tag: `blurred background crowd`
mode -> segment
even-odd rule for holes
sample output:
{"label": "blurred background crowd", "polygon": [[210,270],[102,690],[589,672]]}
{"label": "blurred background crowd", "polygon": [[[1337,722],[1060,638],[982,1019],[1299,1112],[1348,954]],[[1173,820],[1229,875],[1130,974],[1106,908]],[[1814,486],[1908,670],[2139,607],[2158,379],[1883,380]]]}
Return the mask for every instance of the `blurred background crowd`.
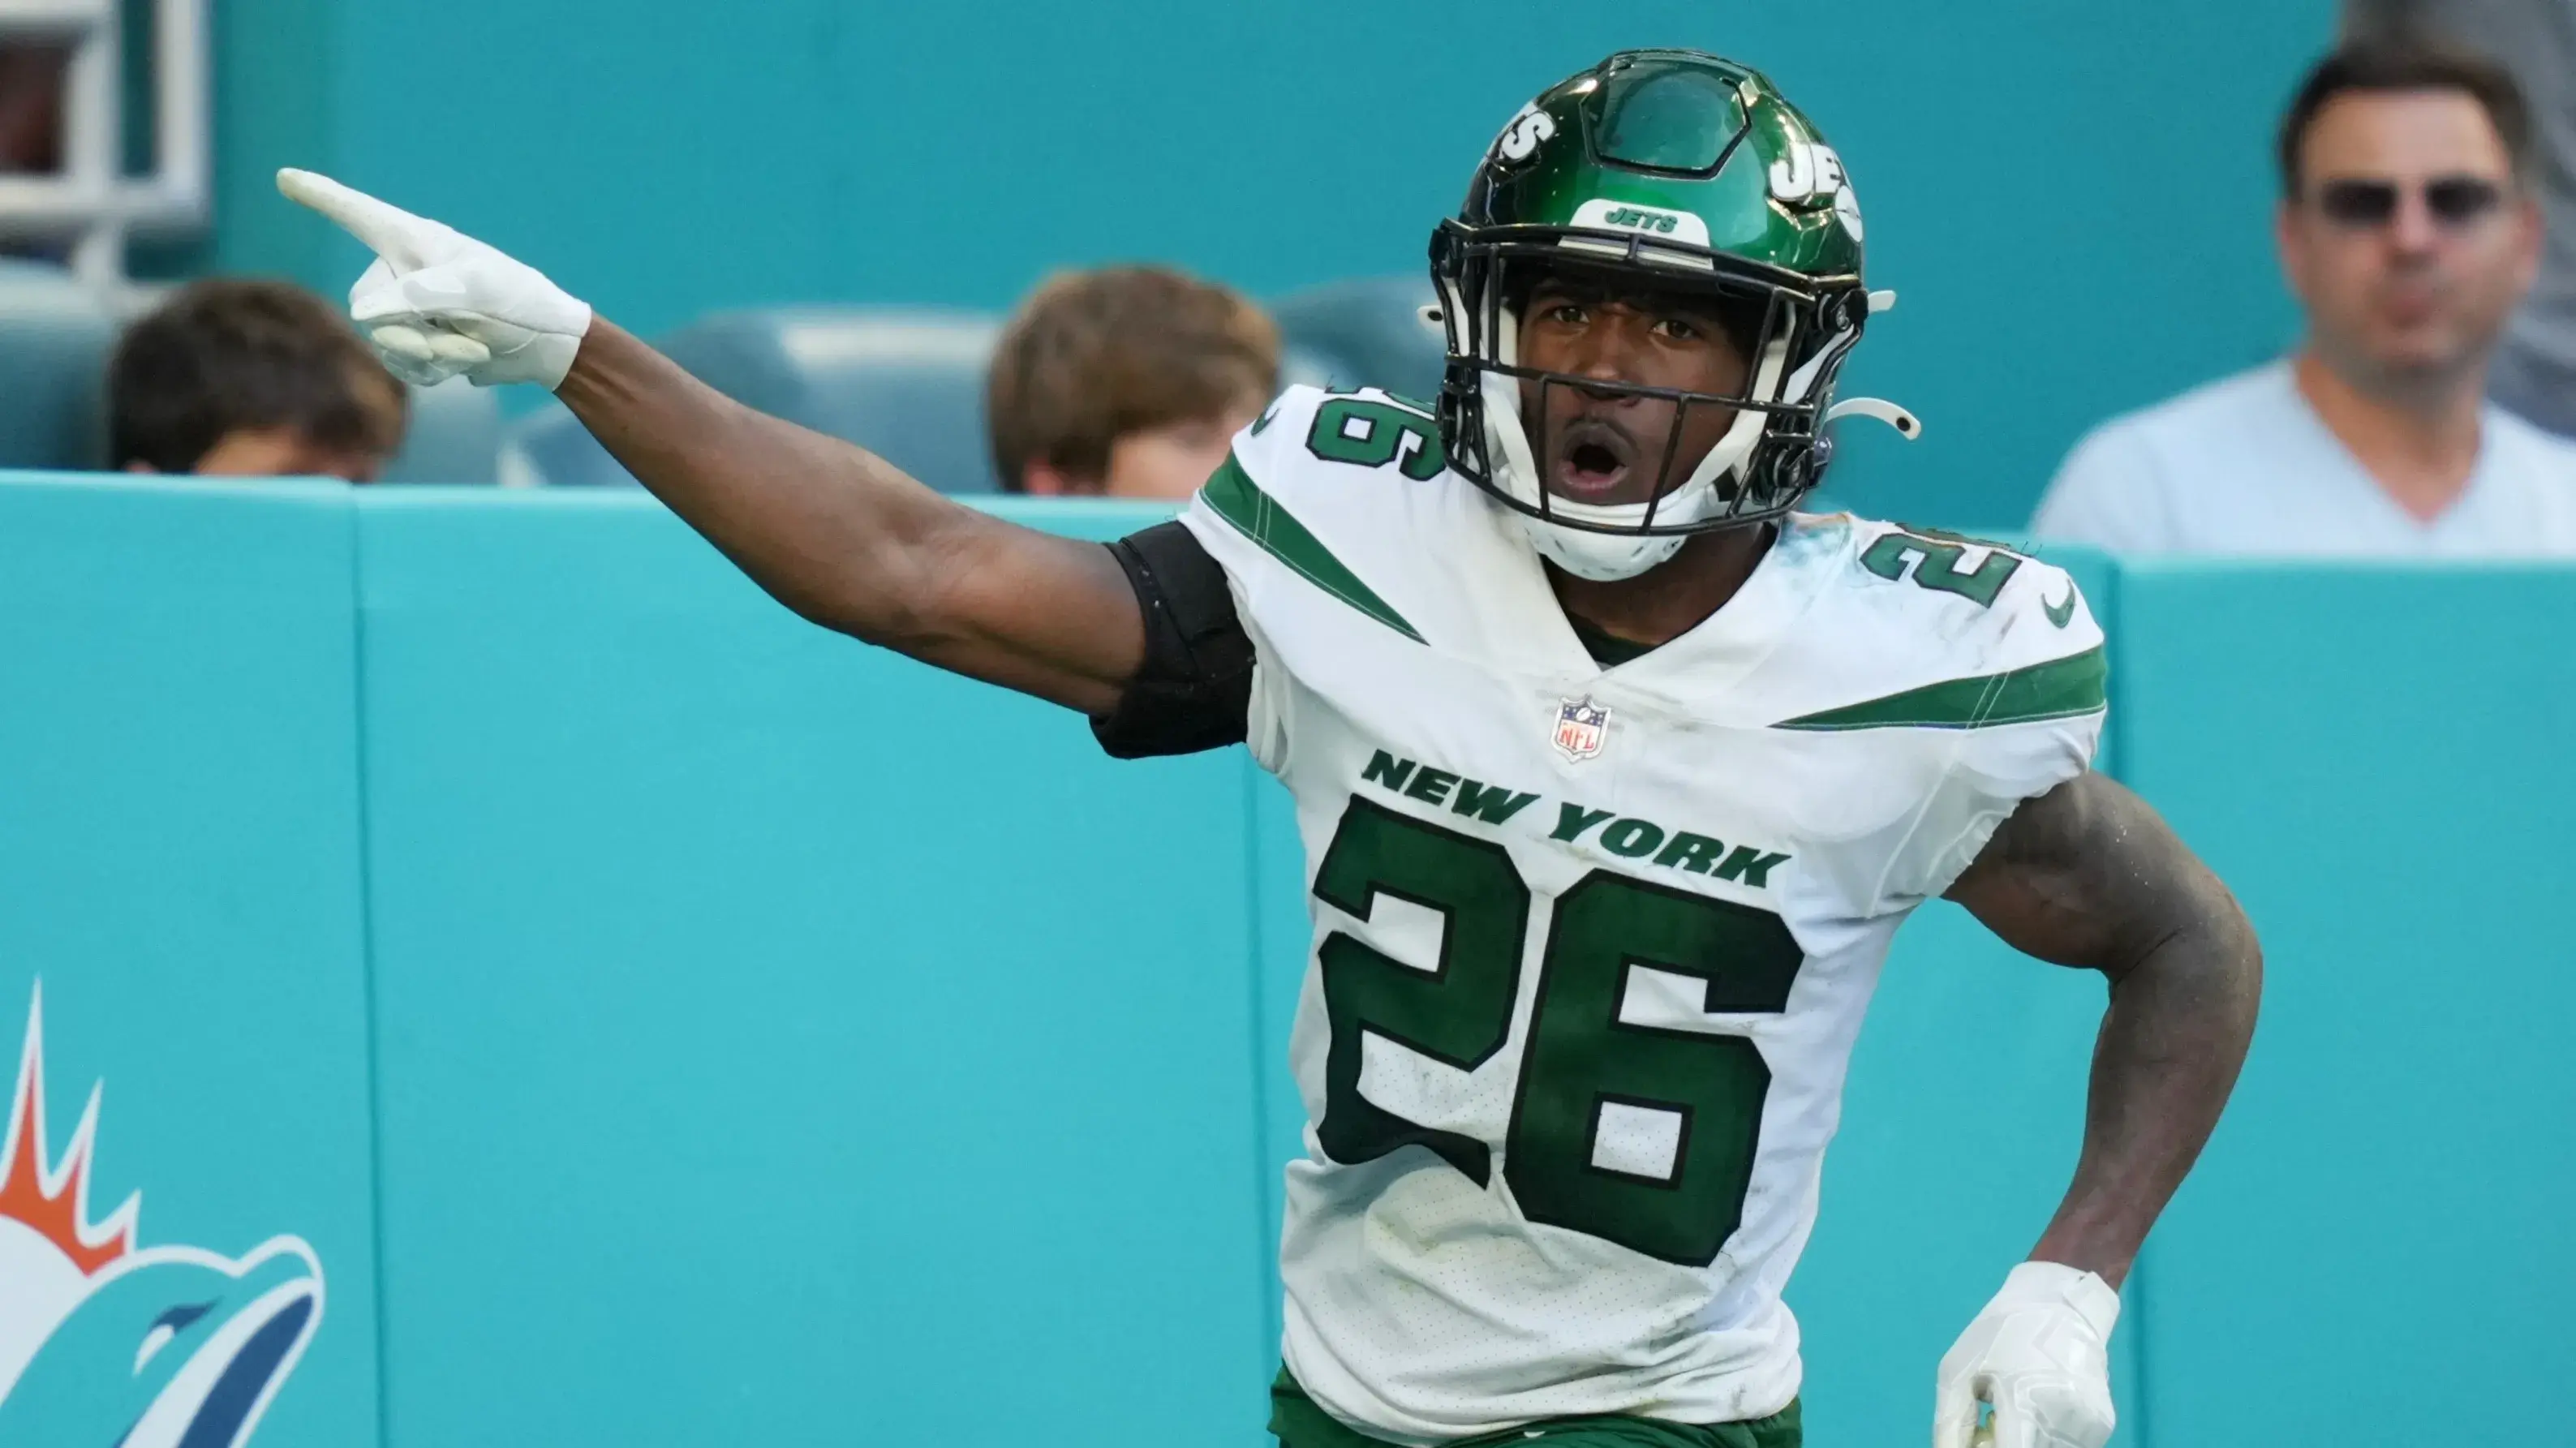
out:
{"label": "blurred background crowd", "polygon": [[[1147,63],[1055,73],[1052,89],[997,102],[1032,56],[945,53],[937,77],[840,92],[812,75],[716,79],[725,52],[612,36],[583,53],[595,95],[660,84],[715,134],[683,145],[662,115],[570,125],[549,144],[482,147],[470,119],[425,138],[362,99],[370,55],[436,52],[436,31],[377,16],[314,34],[257,0],[213,15],[187,0],[95,0],[0,27],[0,466],[564,487],[634,486],[558,406],[450,386],[413,393],[379,370],[321,294],[354,271],[339,244],[264,193],[274,163],[321,164],[528,256],[740,400],[863,444],[948,491],[1186,498],[1282,382],[1436,390],[1443,351],[1418,246],[1488,131],[1523,91],[1610,45],[1670,40],[1731,51],[1772,69],[1838,142],[1871,209],[1872,281],[1921,302],[1880,323],[1861,376],[1926,414],[1931,441],[1915,454],[1863,443],[1827,481],[1828,506],[2142,552],[2467,557],[2576,556],[2576,6],[2568,0],[2351,0],[2340,15],[2245,17],[2236,36],[2167,33],[2134,48],[2107,34],[2056,59],[2121,55],[2146,108],[2061,109],[2097,77],[2016,66],[2008,47],[1969,96],[1932,55],[1853,88],[1859,53],[1748,15],[1742,36],[1700,14],[1559,24],[1493,56],[1447,55],[1437,83],[1386,87],[1475,99],[1434,123],[1399,96],[1320,132],[1271,82],[1316,73],[1298,38],[1222,36],[1189,75]],[[803,6],[827,71],[906,54],[900,27]],[[2004,16],[1959,27],[2012,33],[2025,60],[2055,43],[2047,22]],[[1928,167],[1902,112],[1943,106],[1947,155]],[[793,134],[719,175],[720,150],[768,125]],[[1244,105],[1202,122],[1190,110],[1226,93]]]}

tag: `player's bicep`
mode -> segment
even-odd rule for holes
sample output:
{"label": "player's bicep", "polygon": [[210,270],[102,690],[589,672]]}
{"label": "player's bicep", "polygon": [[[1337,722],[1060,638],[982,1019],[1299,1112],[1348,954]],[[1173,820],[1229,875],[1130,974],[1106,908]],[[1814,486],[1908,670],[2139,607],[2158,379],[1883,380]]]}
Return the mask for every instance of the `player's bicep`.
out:
{"label": "player's bicep", "polygon": [[933,665],[1049,700],[1095,717],[1112,712],[1146,655],[1146,626],[1137,594],[1108,548],[1094,542],[1060,537],[972,512],[923,556],[929,568],[913,638],[899,647]]}
{"label": "player's bicep", "polygon": [[2088,772],[2022,802],[1947,892],[2009,945],[2052,963],[2098,969],[2116,977],[2175,933],[2236,917],[2233,898],[2149,805],[2109,777]]}

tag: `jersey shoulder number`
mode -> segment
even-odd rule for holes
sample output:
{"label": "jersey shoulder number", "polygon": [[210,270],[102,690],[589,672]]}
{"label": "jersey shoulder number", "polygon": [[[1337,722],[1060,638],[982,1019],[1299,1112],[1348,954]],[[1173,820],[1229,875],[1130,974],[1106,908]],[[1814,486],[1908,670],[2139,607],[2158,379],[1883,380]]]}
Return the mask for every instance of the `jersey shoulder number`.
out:
{"label": "jersey shoulder number", "polygon": [[1885,728],[1977,729],[2079,715],[2104,708],[2106,675],[2102,634],[2073,579],[2061,569],[2006,545],[1927,527],[1857,522],[1831,628],[1840,635],[1821,674],[1841,676],[1830,690],[1848,701],[1782,721],[1779,727],[1815,731]]}
{"label": "jersey shoulder number", "polygon": [[1234,443],[1234,462],[1274,496],[1319,491],[1329,494],[1365,487],[1402,486],[1404,481],[1428,482],[1442,475],[1447,465],[1436,417],[1428,405],[1376,388],[1327,390],[1301,384],[1286,389]]}
{"label": "jersey shoulder number", "polygon": [[[1436,424],[1428,412],[1379,392],[1333,393],[1301,385],[1286,391],[1241,435],[1184,520],[1231,573],[1253,561],[1237,550],[1246,545],[1315,589],[1418,644],[1422,633],[1368,581],[1372,555],[1383,552],[1396,510],[1389,507],[1388,487],[1436,478],[1446,469]],[[1385,560],[1378,557],[1374,572],[1386,573]]]}
{"label": "jersey shoulder number", "polygon": [[1306,452],[1317,461],[1373,469],[1394,466],[1405,478],[1427,482],[1445,472],[1447,464],[1435,416],[1423,405],[1374,388],[1357,392],[1322,394],[1315,403],[1303,437]]}
{"label": "jersey shoulder number", "polygon": [[1889,582],[1909,582],[1916,587],[1969,600],[1980,607],[1992,608],[2003,589],[2029,560],[2001,544],[1941,530],[1908,525],[1876,525],[1875,534],[1858,551],[1856,562],[1863,571]]}

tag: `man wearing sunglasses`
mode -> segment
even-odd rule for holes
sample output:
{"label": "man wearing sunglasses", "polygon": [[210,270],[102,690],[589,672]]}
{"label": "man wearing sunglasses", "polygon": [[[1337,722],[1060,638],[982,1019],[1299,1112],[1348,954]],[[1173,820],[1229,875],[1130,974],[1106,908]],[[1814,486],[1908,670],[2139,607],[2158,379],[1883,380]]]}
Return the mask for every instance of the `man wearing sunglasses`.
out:
{"label": "man wearing sunglasses", "polygon": [[2515,77],[2532,116],[2535,163],[2530,171],[2545,220],[2547,235],[2538,279],[2509,324],[2493,360],[2487,395],[2517,415],[2563,437],[2576,438],[2576,7],[2567,0],[2343,0],[2343,33],[2349,37],[2430,36],[2493,59]]}
{"label": "man wearing sunglasses", "polygon": [[2306,311],[2307,336],[2292,356],[2096,428],[2070,455],[2042,501],[2033,532],[2122,551],[2406,557],[2576,556],[2576,448],[2485,401],[2489,365],[2510,314],[2534,281],[2543,240],[2539,209],[2528,185],[2531,122],[2518,90],[2503,69],[2478,58],[2394,40],[2351,43],[2325,59],[2301,85],[2280,130],[2276,236],[2287,280]]}

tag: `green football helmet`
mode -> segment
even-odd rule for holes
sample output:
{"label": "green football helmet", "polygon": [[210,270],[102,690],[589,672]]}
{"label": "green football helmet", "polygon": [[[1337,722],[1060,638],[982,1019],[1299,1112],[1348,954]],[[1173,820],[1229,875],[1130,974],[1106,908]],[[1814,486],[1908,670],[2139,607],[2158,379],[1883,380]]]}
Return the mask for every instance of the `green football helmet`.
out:
{"label": "green football helmet", "polygon": [[[1633,576],[1669,558],[1688,534],[1755,523],[1785,513],[1818,482],[1833,449],[1823,424],[1851,412],[1882,418],[1910,438],[1920,427],[1904,409],[1866,398],[1834,405],[1836,376],[1874,306],[1862,282],[1862,219],[1837,153],[1761,73],[1695,50],[1623,51],[1547,90],[1512,117],[1479,164],[1458,217],[1438,225],[1429,250],[1449,352],[1437,412],[1447,457],[1457,471],[1524,515],[1538,550],[1577,575],[1599,579]],[[1605,274],[1611,286],[1659,294],[1705,294],[1747,350],[1747,382],[1740,395],[1686,392],[1525,368],[1516,348],[1522,308],[1539,276],[1562,272]],[[1646,502],[1589,504],[1551,495],[1522,416],[1523,385],[1577,387],[1596,397],[1622,394],[1671,400],[1675,446],[1692,408],[1731,409],[1736,419],[1701,458],[1668,456]]]}

